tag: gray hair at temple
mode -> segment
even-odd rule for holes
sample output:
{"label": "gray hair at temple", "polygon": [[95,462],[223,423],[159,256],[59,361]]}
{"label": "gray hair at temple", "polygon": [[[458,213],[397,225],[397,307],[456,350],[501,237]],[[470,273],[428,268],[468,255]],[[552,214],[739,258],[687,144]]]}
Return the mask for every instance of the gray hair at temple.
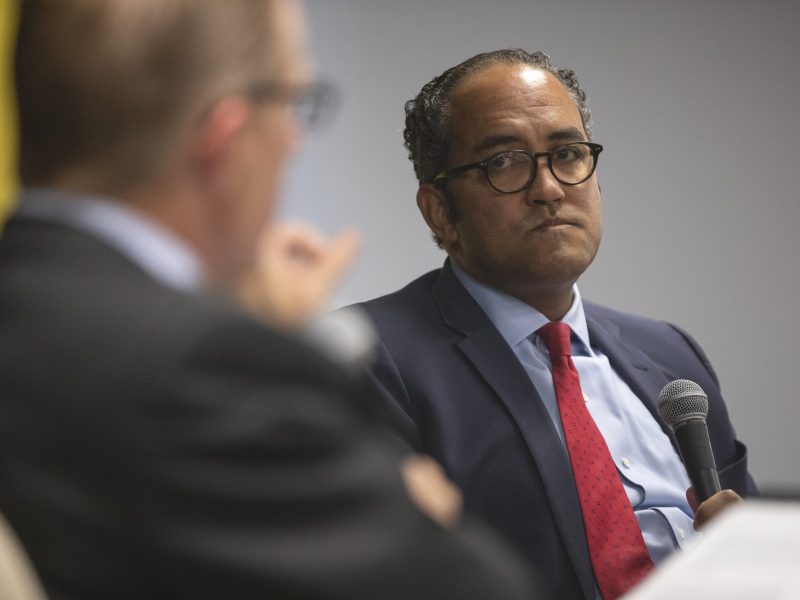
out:
{"label": "gray hair at temple", "polygon": [[548,55],[538,51],[533,53],[520,49],[505,49],[478,54],[447,70],[424,86],[416,97],[405,103],[406,123],[404,134],[405,144],[417,178],[420,184],[432,182],[437,174],[447,167],[446,160],[449,149],[448,122],[451,96],[453,91],[464,79],[490,65],[500,63],[530,65],[550,72],[564,85],[578,107],[587,136],[591,140],[592,118],[587,103],[587,96],[580,86],[573,70],[554,66]]}
{"label": "gray hair at temple", "polygon": [[155,177],[175,158],[174,149],[186,130],[221,96],[234,93],[271,73],[274,1],[254,0],[22,0],[15,68],[20,128],[20,174],[24,185],[46,185],[76,177],[91,181],[95,190],[116,191]]}

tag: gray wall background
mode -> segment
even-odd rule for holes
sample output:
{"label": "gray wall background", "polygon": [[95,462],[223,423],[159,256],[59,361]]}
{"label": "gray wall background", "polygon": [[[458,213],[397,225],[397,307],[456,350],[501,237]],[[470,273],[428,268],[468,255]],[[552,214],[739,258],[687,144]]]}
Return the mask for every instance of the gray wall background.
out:
{"label": "gray wall background", "polygon": [[603,190],[605,234],[600,254],[580,283],[583,296],[627,311],[672,321],[688,329],[701,343],[717,369],[738,434],[750,447],[750,467],[762,487],[800,487],[800,396],[797,392],[800,288],[800,201],[797,178],[800,167],[800,32],[800,9],[794,1],[678,0],[546,0],[306,0],[319,72],[340,85],[344,101],[336,120],[326,132],[309,138],[287,181],[284,215],[309,218],[329,233],[350,225],[364,232],[363,254],[335,300],[340,305],[388,293],[442,262],[444,254],[434,246],[415,204],[416,182],[402,145],[403,103],[436,74],[477,52],[511,46],[545,50],[557,64],[575,68],[589,96],[595,119],[594,139],[605,145],[598,171]]}

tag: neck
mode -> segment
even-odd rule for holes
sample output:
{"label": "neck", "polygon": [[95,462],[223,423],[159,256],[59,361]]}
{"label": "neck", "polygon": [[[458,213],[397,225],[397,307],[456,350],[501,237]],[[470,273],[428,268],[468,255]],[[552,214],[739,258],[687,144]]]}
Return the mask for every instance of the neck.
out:
{"label": "neck", "polygon": [[552,321],[560,321],[572,306],[574,295],[572,288],[574,281],[543,284],[539,283],[527,286],[492,285],[501,291],[522,301],[529,306],[537,310]]}
{"label": "neck", "polygon": [[567,285],[536,286],[536,289],[528,290],[523,290],[518,293],[508,290],[507,292],[516,297],[545,315],[551,321],[559,321],[565,316],[571,307],[574,298],[573,289],[574,282],[571,282]]}
{"label": "neck", "polygon": [[493,279],[479,276],[458,262],[454,260],[459,267],[477,280],[483,283],[518,299],[540,312],[552,321],[560,321],[571,308],[574,296],[572,289],[578,277],[568,277],[562,280],[545,282],[539,281],[530,281],[530,277],[522,278],[526,281],[520,283],[508,277]]}
{"label": "neck", "polygon": [[179,184],[149,187],[127,192],[122,197],[126,203],[166,229],[191,247],[198,257],[210,282],[223,287],[225,282],[221,280],[221,275],[224,271],[222,260],[225,255],[217,241],[213,224],[201,201],[189,190],[184,188]]}

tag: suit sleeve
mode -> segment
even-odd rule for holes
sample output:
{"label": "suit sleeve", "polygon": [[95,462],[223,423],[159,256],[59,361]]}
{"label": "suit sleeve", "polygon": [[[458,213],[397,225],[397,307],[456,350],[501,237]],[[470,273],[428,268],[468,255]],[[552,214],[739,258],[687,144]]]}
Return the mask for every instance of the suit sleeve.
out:
{"label": "suit sleeve", "polygon": [[142,547],[158,547],[169,560],[155,567],[168,595],[197,598],[276,597],[285,598],[531,598],[529,584],[513,556],[486,531],[444,530],[417,510],[406,497],[398,469],[397,452],[362,404],[370,400],[310,351],[286,338],[255,331],[253,327],[228,323],[200,337],[174,371],[164,373],[157,385],[162,398],[133,425],[146,447],[133,470],[141,482],[138,500]]}
{"label": "suit sleeve", "polygon": [[406,447],[415,451],[421,451],[422,445],[417,419],[406,389],[393,357],[383,342],[378,341],[377,355],[366,371],[366,380],[373,390],[372,401],[378,405],[384,421],[391,431]]}
{"label": "suit sleeve", "polygon": [[715,371],[709,359],[696,340],[680,327],[669,324],[683,339],[703,366],[712,385],[705,384],[701,385],[709,395],[710,406],[708,427],[712,440],[721,439],[722,435],[714,435],[723,429],[730,433],[723,438],[730,439],[731,443],[724,445],[729,449],[724,452],[720,443],[713,445],[719,473],[720,482],[723,489],[732,489],[743,496],[757,496],[759,492],[754,480],[747,467],[747,447],[736,438],[735,432],[727,414],[727,409],[722,398],[719,381]]}

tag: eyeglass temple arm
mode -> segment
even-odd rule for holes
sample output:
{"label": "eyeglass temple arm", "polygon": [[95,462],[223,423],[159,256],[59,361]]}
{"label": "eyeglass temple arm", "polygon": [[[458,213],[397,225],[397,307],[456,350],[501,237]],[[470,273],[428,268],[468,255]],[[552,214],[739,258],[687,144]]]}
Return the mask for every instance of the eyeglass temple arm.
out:
{"label": "eyeglass temple arm", "polygon": [[463,165],[442,171],[433,179],[433,183],[435,183],[466,171],[477,168],[482,168],[487,161],[480,161],[473,163]]}

